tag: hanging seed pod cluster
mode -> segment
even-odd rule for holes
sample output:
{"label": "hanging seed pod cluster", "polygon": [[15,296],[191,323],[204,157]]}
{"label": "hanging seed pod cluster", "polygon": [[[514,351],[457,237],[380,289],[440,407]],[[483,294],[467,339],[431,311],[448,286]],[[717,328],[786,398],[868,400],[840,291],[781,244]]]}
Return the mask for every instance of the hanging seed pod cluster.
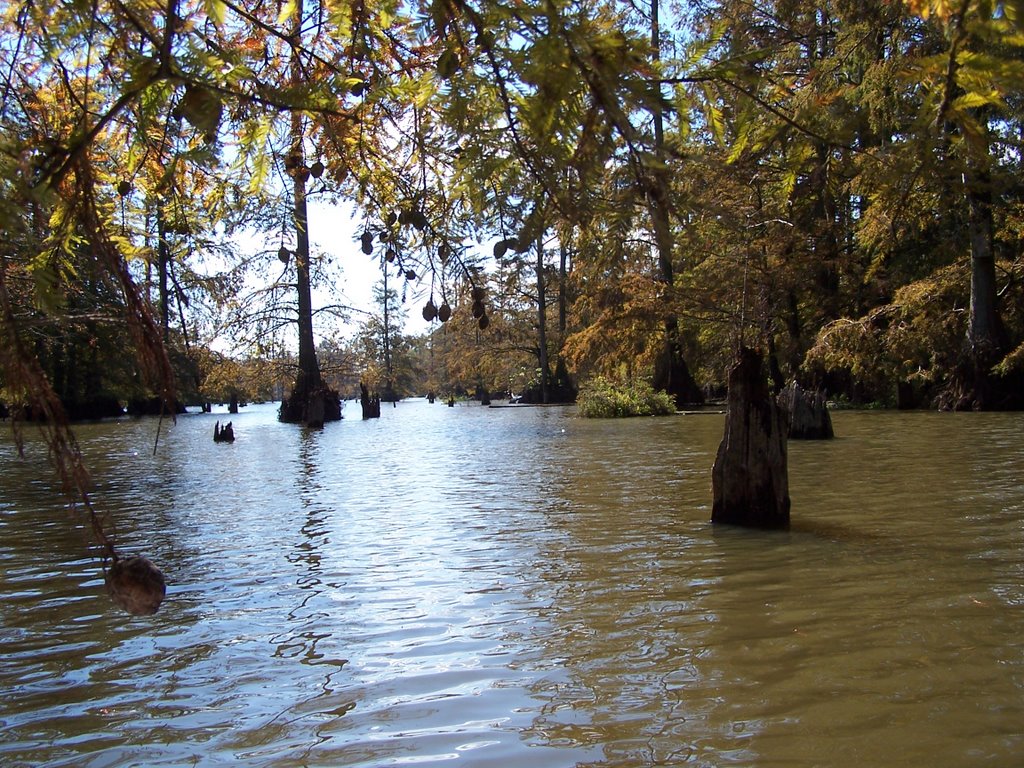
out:
{"label": "hanging seed pod cluster", "polygon": [[[442,240],[443,236],[433,230],[418,198],[406,203],[401,207],[388,213],[383,219],[382,226],[372,227],[368,221],[359,239],[362,252],[367,255],[373,255],[375,240],[385,246],[381,264],[397,263],[400,275],[410,282],[417,280],[422,274],[403,264],[399,247],[402,241],[398,227],[411,227],[418,232],[437,237],[436,256],[442,267],[447,267],[455,254],[449,243]],[[482,286],[474,285],[471,291],[471,310],[480,330],[486,329],[491,324],[484,302],[487,293]],[[446,324],[453,316],[453,310],[447,301],[437,304],[432,294],[422,307],[421,315],[428,322],[439,321]],[[510,245],[518,245],[518,240],[509,239]]]}
{"label": "hanging seed pod cluster", "polygon": [[486,296],[486,290],[481,286],[473,286],[471,293],[472,301],[471,310],[473,315],[476,319],[480,330],[486,330],[490,323],[484,303]]}
{"label": "hanging seed pod cluster", "polygon": [[424,306],[422,312],[422,316],[426,321],[431,322],[436,319],[445,324],[452,316],[452,310],[446,300],[440,306],[436,306],[432,296]]}

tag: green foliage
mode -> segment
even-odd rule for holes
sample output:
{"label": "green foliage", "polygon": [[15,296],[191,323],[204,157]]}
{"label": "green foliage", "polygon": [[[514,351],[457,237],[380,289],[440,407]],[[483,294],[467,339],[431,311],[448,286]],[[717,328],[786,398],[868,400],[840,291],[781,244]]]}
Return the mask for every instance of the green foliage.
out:
{"label": "green foliage", "polygon": [[[417,303],[449,301],[456,312],[430,352],[452,386],[516,387],[537,381],[541,359],[568,361],[579,375],[647,377],[666,342],[679,345],[702,382],[721,382],[737,341],[764,344],[787,377],[809,366],[825,375],[840,371],[877,390],[916,376],[936,385],[949,374],[970,299],[964,174],[991,179],[994,244],[1003,265],[1020,252],[1022,76],[1021,2],[749,2],[708,0],[677,7],[652,42],[650,8],[597,0],[526,4],[425,2],[236,4],[207,0],[179,5],[40,1],[0,10],[7,45],[0,47],[0,68],[7,78],[0,118],[0,218],[13,243],[7,261],[17,315],[66,322],[66,311],[136,314],[129,300],[82,306],[69,301],[91,265],[113,278],[122,261],[155,312],[168,308],[177,334],[193,344],[223,329],[219,309],[230,305],[237,335],[259,357],[261,345],[284,347],[297,271],[296,181],[318,165],[304,189],[321,200],[349,200],[360,206],[372,255]],[[522,239],[568,255],[557,278],[508,245],[487,278],[475,269],[492,245]],[[1022,328],[1011,300],[1021,271],[1015,261],[999,273],[1006,350],[1019,349]],[[222,249],[223,237],[250,227],[269,244],[245,256]],[[488,282],[486,331],[470,315],[469,288]],[[332,282],[326,265],[331,254],[310,254],[312,281]],[[224,276],[201,268],[211,253],[228,258]],[[249,301],[235,300],[240,284],[262,279]],[[1013,353],[999,370],[1017,370],[1021,354]],[[285,266],[274,257],[282,244],[291,250]],[[539,276],[549,289],[542,317]],[[169,270],[163,297],[155,272]],[[95,243],[110,245],[101,264]]]}
{"label": "green foliage", "polygon": [[644,380],[637,380],[623,384],[619,384],[603,377],[598,377],[585,383],[580,389],[577,402],[579,415],[589,418],[612,418],[667,415],[675,413],[675,404],[673,398],[667,393],[654,390],[650,383]]}
{"label": "green foliage", "polygon": [[838,319],[822,329],[807,356],[804,367],[811,371],[845,371],[850,375],[865,399],[891,403],[897,382],[905,382],[934,393],[936,386],[949,379],[958,361],[966,329],[967,273],[962,263],[939,271],[932,276],[900,288],[890,303],[876,308],[860,319]]}

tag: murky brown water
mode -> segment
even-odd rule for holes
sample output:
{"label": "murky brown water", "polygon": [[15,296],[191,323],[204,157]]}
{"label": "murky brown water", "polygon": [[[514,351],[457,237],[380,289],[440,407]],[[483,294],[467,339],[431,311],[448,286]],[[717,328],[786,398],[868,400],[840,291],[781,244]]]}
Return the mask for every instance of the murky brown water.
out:
{"label": "murky brown water", "polygon": [[717,414],[627,421],[586,421],[563,409],[492,409],[406,403],[368,423],[352,417],[317,434],[276,423],[272,407],[254,407],[235,418],[236,444],[212,443],[213,416],[189,415],[165,432],[153,457],[154,420],[84,426],[79,436],[100,477],[98,499],[117,521],[122,548],[153,556],[172,582],[165,605],[155,618],[131,618],[113,610],[79,531],[53,493],[43,450],[33,443],[25,463],[16,459],[4,425],[0,452],[0,763],[7,766],[381,766],[397,764],[487,766],[1015,766],[1024,758],[1024,415],[836,412],[837,441],[790,446],[794,530],[775,534],[709,526],[709,471],[723,426]]}

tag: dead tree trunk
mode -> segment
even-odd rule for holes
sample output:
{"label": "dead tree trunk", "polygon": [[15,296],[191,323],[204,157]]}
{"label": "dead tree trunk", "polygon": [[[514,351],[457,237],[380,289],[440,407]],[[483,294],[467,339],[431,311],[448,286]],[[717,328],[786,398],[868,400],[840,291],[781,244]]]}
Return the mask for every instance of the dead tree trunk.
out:
{"label": "dead tree trunk", "polygon": [[360,400],[362,412],[362,417],[364,420],[372,418],[380,418],[381,412],[381,398],[378,396],[371,397],[366,384],[361,382],[360,385]]}
{"label": "dead tree trunk", "polygon": [[762,528],[785,528],[789,526],[790,510],[787,458],[787,425],[785,415],[770,395],[761,355],[751,349],[743,348],[728,377],[728,403],[725,432],[712,472],[713,505],[712,522]]}
{"label": "dead tree trunk", "polygon": [[821,391],[809,392],[801,388],[795,380],[778,395],[778,404],[785,412],[788,418],[788,438],[793,439],[834,439],[834,431],[824,395]]}

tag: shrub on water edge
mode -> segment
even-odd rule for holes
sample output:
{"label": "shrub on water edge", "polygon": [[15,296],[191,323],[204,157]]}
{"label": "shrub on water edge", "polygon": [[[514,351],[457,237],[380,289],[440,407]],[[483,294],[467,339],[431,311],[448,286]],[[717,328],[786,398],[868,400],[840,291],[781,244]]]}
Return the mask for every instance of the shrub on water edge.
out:
{"label": "shrub on water edge", "polygon": [[654,390],[647,381],[637,381],[624,384],[616,384],[601,376],[584,384],[580,389],[577,401],[578,412],[581,416],[591,418],[611,418],[660,415],[667,415],[675,412],[675,404],[673,399],[668,393]]}

